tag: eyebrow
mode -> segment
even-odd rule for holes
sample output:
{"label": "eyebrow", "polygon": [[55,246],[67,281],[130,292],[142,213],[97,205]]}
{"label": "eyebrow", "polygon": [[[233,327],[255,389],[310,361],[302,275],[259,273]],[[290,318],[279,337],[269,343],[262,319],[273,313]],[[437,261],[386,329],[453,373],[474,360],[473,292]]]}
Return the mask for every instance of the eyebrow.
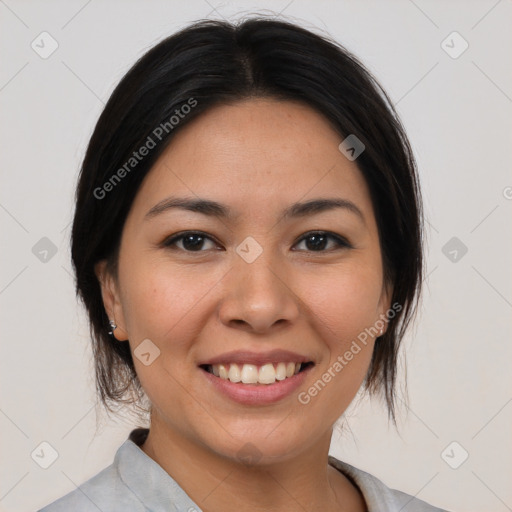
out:
{"label": "eyebrow", "polygon": [[[155,205],[145,214],[145,219],[149,219],[173,209],[181,209],[221,219],[232,220],[236,217],[231,208],[218,202],[211,200],[198,198],[174,197],[168,197]],[[320,198],[302,202],[298,202],[291,205],[282,211],[282,217],[285,219],[300,218],[305,216],[317,214],[335,209],[343,209],[356,215],[365,223],[365,218],[361,210],[352,202],[348,200],[340,198]]]}

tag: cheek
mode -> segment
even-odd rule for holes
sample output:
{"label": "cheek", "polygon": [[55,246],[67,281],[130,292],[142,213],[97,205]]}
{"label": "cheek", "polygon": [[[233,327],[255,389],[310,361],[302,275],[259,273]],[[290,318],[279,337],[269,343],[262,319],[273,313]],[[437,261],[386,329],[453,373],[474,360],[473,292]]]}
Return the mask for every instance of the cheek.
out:
{"label": "cheek", "polygon": [[355,337],[366,328],[371,326],[378,318],[378,309],[382,288],[382,275],[377,267],[355,263],[342,265],[306,279],[303,277],[303,285],[307,290],[307,304],[313,315],[324,328],[327,338],[334,342],[344,342]]}
{"label": "cheek", "polygon": [[173,349],[177,350],[199,332],[201,325],[197,317],[200,311],[203,315],[207,302],[208,292],[212,290],[219,279],[218,275],[207,271],[200,273],[194,265],[179,267],[162,261],[141,263],[134,265],[126,272],[125,280],[126,284],[123,296],[123,304],[129,336],[134,343],[145,338],[151,338],[158,346],[172,339]]}
{"label": "cheek", "polygon": [[307,302],[314,331],[320,334],[324,343],[324,356],[316,381],[299,396],[300,404],[306,404],[313,416],[324,417],[329,423],[334,423],[350,404],[361,385],[369,367],[374,346],[374,339],[368,330],[379,318],[377,308],[381,292],[381,278],[379,270],[372,267],[362,267],[346,265],[318,278],[309,280]]}
{"label": "cheek", "polygon": [[[165,403],[173,407],[182,407],[180,390],[187,379],[186,360],[191,345],[201,329],[201,325],[196,315],[201,299],[213,284],[196,275],[191,281],[190,272],[182,272],[166,263],[149,261],[143,262],[142,257],[138,264],[126,268],[123,295],[123,305],[131,348],[134,353],[134,362],[137,374],[144,390],[153,404]],[[142,341],[147,339],[151,340],[149,351],[154,359],[148,366],[142,360],[137,358],[137,348]]]}

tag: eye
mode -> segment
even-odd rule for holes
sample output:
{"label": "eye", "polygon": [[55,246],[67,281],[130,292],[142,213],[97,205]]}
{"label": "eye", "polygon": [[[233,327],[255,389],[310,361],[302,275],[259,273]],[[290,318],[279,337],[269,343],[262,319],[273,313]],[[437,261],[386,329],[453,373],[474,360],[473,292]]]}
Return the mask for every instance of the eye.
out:
{"label": "eye", "polygon": [[[184,232],[180,234],[174,235],[164,241],[162,245],[165,247],[172,248],[176,247],[187,252],[205,252],[200,249],[203,247],[206,240],[213,242],[212,239],[201,232],[194,232],[190,231],[188,232]],[[180,248],[177,244],[182,241],[182,245]]]}
{"label": "eye", "polygon": [[351,246],[348,242],[339,236],[332,233],[327,232],[323,231],[319,231],[315,232],[311,232],[307,234],[300,239],[299,243],[305,242],[308,250],[314,252],[326,252],[325,249],[328,244],[329,239],[334,241],[335,247],[342,248],[350,248]]}
{"label": "eye", "polygon": [[[208,241],[212,243],[214,249],[216,246],[214,240],[202,232],[187,231],[173,235],[165,240],[162,244],[163,247],[170,248],[177,248],[189,252],[203,252],[209,248],[204,249],[205,242]],[[306,250],[314,252],[326,252],[326,248],[329,244],[329,240],[334,242],[334,248],[351,248],[350,244],[340,236],[324,231],[309,232],[299,240],[299,243],[306,243]]]}

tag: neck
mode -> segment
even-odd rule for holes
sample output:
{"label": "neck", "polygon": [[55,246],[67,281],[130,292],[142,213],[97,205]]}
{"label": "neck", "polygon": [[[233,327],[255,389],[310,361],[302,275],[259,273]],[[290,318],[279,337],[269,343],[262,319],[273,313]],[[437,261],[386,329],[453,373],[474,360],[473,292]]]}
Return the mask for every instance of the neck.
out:
{"label": "neck", "polygon": [[250,465],[220,455],[167,428],[153,417],[150,432],[141,449],[161,466],[205,512],[274,512],[291,509],[296,510],[352,511],[359,512],[366,511],[365,502],[358,489],[339,471],[328,465],[328,453],[331,435],[331,430],[314,445],[291,460],[264,465]]}

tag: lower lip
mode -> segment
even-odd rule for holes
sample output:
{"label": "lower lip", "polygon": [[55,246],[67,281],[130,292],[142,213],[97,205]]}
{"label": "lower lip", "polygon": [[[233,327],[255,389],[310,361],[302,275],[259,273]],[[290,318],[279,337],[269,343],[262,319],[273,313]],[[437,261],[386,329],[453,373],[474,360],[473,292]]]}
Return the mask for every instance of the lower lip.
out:
{"label": "lower lip", "polygon": [[221,379],[201,368],[200,370],[214,387],[219,391],[234,401],[246,405],[262,405],[275,403],[285,398],[293,393],[304,381],[313,366],[308,366],[306,369],[291,377],[271,384],[252,384],[234,383],[228,380]]}

